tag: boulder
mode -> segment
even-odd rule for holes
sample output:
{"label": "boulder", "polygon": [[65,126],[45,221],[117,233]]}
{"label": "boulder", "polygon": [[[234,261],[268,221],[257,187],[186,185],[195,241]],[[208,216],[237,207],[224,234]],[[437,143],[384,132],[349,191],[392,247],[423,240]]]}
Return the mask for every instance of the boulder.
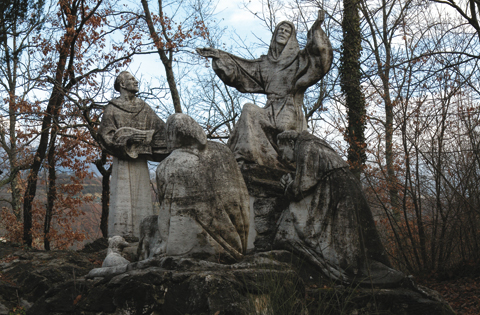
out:
{"label": "boulder", "polygon": [[[21,307],[25,310],[29,309],[32,305],[45,297],[46,293],[58,286],[68,282],[78,282],[79,278],[85,276],[92,268],[99,267],[106,254],[105,250],[100,250],[96,252],[86,253],[67,250],[65,251],[42,251],[29,249],[25,249],[9,244],[1,244],[0,252],[2,252],[0,267],[0,314],[8,314],[12,309]],[[8,312],[4,311],[6,308]]]}
{"label": "boulder", "polygon": [[[374,289],[355,286],[348,287],[332,282],[316,270],[315,266],[293,255],[287,251],[277,250],[247,254],[241,262],[233,264],[225,264],[192,258],[170,257],[153,258],[128,264],[125,268],[101,275],[90,272],[89,276],[63,282],[51,288],[28,310],[27,314],[43,315],[78,314],[188,314],[192,315],[209,314],[213,315],[228,314],[236,315],[267,314],[333,314],[366,314],[378,313],[385,314],[454,314],[448,304],[434,291],[415,285],[410,279],[395,289]],[[109,268],[97,268],[96,270],[105,270]]]}

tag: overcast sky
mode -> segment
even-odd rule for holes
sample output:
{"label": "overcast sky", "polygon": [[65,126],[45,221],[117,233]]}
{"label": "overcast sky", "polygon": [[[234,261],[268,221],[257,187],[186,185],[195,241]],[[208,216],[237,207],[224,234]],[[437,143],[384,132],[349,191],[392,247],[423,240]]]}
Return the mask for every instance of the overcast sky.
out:
{"label": "overcast sky", "polygon": [[[255,16],[243,8],[244,0],[220,0],[216,9],[217,14],[215,18],[219,23],[221,27],[226,27],[226,32],[223,33],[222,42],[226,43],[227,47],[233,45],[232,37],[239,36],[247,43],[260,43],[260,39],[268,43],[271,35]],[[163,66],[159,58],[158,54],[136,56],[129,68],[139,79],[142,78],[142,81],[157,77],[164,74]],[[260,1],[252,0],[248,5],[251,10],[257,11],[261,11],[261,6]],[[257,52],[257,57],[267,52]],[[253,36],[252,32],[256,33]]]}

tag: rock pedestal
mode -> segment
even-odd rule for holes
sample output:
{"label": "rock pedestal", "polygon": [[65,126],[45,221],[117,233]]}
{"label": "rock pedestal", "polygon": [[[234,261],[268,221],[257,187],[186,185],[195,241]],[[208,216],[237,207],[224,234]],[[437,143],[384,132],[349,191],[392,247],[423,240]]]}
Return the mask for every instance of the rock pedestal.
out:
{"label": "rock pedestal", "polygon": [[255,164],[245,164],[241,167],[241,171],[249,192],[250,200],[250,228],[248,242],[248,250],[264,251],[273,249],[273,243],[277,229],[278,221],[282,213],[288,206],[289,202],[284,193],[284,189],[280,184],[280,179],[288,172],[285,170],[277,169],[273,169]]}
{"label": "rock pedestal", "polygon": [[[4,255],[15,259],[0,264],[0,315],[7,315],[16,306],[22,306],[28,315],[65,315],[78,314],[89,315],[126,314],[159,315],[184,314],[197,315],[221,315],[286,314],[293,315],[336,314],[451,315],[455,314],[436,292],[407,281],[401,289],[377,289],[337,285],[321,275],[308,263],[286,251],[269,251],[246,255],[242,262],[229,265],[189,258],[164,257],[131,263],[120,268],[98,268],[106,254],[107,240],[98,240],[82,252],[66,251],[31,251],[12,248],[11,255]],[[103,270],[103,275],[98,274],[98,270]]]}
{"label": "rock pedestal", "polygon": [[160,314],[221,315],[283,314],[296,315],[319,314],[399,314],[422,315],[455,314],[446,303],[432,291],[406,283],[403,289],[377,289],[339,286],[323,278],[302,261],[285,251],[269,251],[246,256],[242,262],[229,265],[188,258],[169,257],[157,258],[129,264],[123,271],[117,270],[99,277],[92,278],[92,272],[84,278],[64,282],[49,290],[28,310],[27,314],[43,315],[84,314],[92,315],[109,314]]}

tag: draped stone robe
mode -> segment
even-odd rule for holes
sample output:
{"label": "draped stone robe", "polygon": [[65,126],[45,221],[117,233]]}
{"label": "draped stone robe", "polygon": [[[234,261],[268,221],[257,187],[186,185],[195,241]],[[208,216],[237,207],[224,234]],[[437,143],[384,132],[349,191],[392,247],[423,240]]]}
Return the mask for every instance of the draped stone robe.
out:
{"label": "draped stone robe", "polygon": [[[329,71],[333,56],[331,45],[317,20],[308,33],[307,44],[303,50],[299,49],[294,26],[291,22],[281,22],[276,28],[272,38],[268,54],[254,60],[248,60],[220,51],[220,56],[212,61],[213,68],[216,73],[226,84],[235,88],[244,93],[259,93],[267,95],[267,103],[264,109],[252,104],[245,104],[238,122],[228,141],[228,145],[234,153],[237,160],[243,160],[248,163],[254,163],[271,167],[281,167],[277,154],[276,135],[282,131],[289,130],[302,131],[308,129],[303,112],[303,100],[306,89],[317,82]],[[292,32],[284,47],[276,42],[276,37],[280,26],[285,24],[290,25]]]}
{"label": "draped stone robe", "polygon": [[186,148],[176,149],[164,160],[159,165],[156,173],[160,207],[158,222],[161,244],[158,253],[176,256],[187,256],[205,259],[218,259],[241,260],[246,251],[249,228],[249,202],[248,191],[232,153],[225,145],[208,141],[205,148],[201,150]]}
{"label": "draped stone robe", "polygon": [[[147,163],[147,159],[159,159],[165,155],[158,153],[165,149],[165,124],[145,102],[137,98],[132,102],[122,102],[117,99],[111,100],[105,109],[100,127],[98,131],[99,141],[102,147],[114,156],[111,179],[109,216],[108,223],[108,235],[133,236],[139,237],[139,223],[145,217],[153,214],[153,207],[149,172]],[[141,144],[129,142],[130,137],[136,133],[146,133],[147,140]]]}
{"label": "draped stone robe", "polygon": [[298,137],[295,147],[296,170],[294,180],[288,191],[291,195],[292,199],[288,208],[282,215],[275,240],[275,247],[292,250],[322,269],[324,273],[332,279],[349,283],[356,282],[378,285],[395,285],[404,279],[404,274],[392,268],[375,226],[371,211],[363,193],[361,184],[350,171],[345,161],[324,141],[304,131]]}

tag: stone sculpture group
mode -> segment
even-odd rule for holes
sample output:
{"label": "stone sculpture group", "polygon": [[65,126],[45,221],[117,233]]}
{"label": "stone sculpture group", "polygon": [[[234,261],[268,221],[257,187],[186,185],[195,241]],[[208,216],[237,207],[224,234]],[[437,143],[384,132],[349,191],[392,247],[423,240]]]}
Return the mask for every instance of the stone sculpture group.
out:
{"label": "stone sculpture group", "polygon": [[[170,116],[165,124],[146,103],[136,97],[138,83],[130,73],[122,71],[115,83],[115,89],[120,92],[120,97],[111,101],[105,109],[99,133],[101,146],[114,156],[109,228],[109,235],[116,239],[112,246],[123,244],[118,236],[139,236],[138,255],[140,259],[171,256],[195,258],[214,261],[240,262],[249,249],[255,251],[274,249],[289,250],[317,267],[328,277],[345,283],[364,282],[381,285],[394,285],[404,280],[405,276],[392,268],[375,227],[372,215],[359,183],[340,156],[323,140],[309,133],[303,112],[303,99],[305,90],[320,80],[330,69],[333,55],[331,45],[321,26],[325,14],[321,12],[309,31],[306,47],[299,50],[294,24],[282,21],[276,28],[267,54],[255,60],[246,60],[220,50],[209,48],[196,49],[200,55],[212,59],[213,69],[223,82],[243,92],[267,94],[267,102],[264,108],[247,103],[226,145],[209,141],[200,125],[187,115],[177,114]],[[154,215],[151,199],[147,160],[161,161],[156,172],[159,212]],[[118,259],[118,265],[126,262]]]}

